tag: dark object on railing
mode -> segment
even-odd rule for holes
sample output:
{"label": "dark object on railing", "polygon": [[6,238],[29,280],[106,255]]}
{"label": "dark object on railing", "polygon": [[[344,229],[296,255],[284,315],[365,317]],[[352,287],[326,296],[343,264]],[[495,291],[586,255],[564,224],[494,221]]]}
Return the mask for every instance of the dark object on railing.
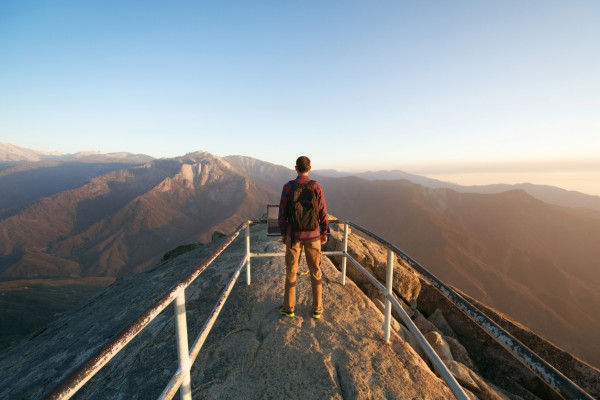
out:
{"label": "dark object on railing", "polygon": [[[267,226],[267,236],[281,236],[278,220],[279,209],[279,205],[267,205],[267,218],[266,222]],[[258,222],[262,222],[264,220],[257,220]]]}

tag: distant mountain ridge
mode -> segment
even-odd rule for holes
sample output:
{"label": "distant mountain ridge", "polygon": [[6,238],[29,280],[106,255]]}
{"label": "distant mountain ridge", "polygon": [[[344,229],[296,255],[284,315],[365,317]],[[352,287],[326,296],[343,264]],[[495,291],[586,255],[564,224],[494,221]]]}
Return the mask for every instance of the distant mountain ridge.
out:
{"label": "distant mountain ridge", "polygon": [[[596,211],[600,211],[600,196],[590,195],[547,185],[538,185],[530,183],[512,184],[497,184],[466,186],[430,178],[398,170],[386,170],[351,173],[329,169],[313,170],[314,177],[340,177],[355,176],[369,180],[400,180],[404,179],[431,188],[447,188],[466,193],[499,193],[515,189],[521,189],[533,196],[545,202],[572,208],[585,208]],[[125,152],[103,153],[96,151],[83,151],[72,154],[66,154],[28,149],[6,143],[0,142],[0,177],[21,170],[43,167],[48,165],[35,165],[39,162],[58,162],[142,164],[151,161],[153,157],[142,154],[134,154]],[[269,178],[276,177],[293,177],[293,173],[287,175],[288,168],[262,161],[262,165],[270,165],[267,169],[257,168],[251,157],[239,156],[228,156],[224,158],[237,166],[238,170],[252,173],[252,178],[271,185]],[[3,208],[0,203],[0,217]],[[261,178],[266,173],[267,179]]]}
{"label": "distant mountain ridge", "polygon": [[403,249],[446,283],[453,285],[481,302],[504,312],[565,349],[596,365],[600,365],[600,346],[596,340],[600,327],[600,275],[598,271],[600,248],[597,244],[600,233],[600,219],[589,217],[586,213],[545,203],[518,189],[497,194],[462,193],[448,189],[430,189],[405,180],[389,181],[370,181],[355,177],[322,179],[329,206],[335,213],[370,229]]}
{"label": "distant mountain ridge", "polygon": [[316,170],[312,173],[325,177],[339,178],[353,176],[368,180],[407,180],[425,186],[433,188],[450,187],[447,185],[451,185],[457,187],[461,186],[450,183],[414,174],[409,173],[399,170],[390,170],[370,171],[353,173],[334,170],[328,169],[330,170]]}
{"label": "distant mountain ridge", "polygon": [[[237,156],[227,156],[223,158],[238,171],[242,172],[246,177],[270,188],[279,194],[285,182],[295,178],[296,174],[293,170],[274,164],[249,157],[236,155]],[[277,202],[280,198],[276,198]]]}
{"label": "distant mountain ridge", "polygon": [[129,168],[138,163],[124,162],[102,162],[52,161],[38,161],[40,162],[23,163],[0,170],[0,186],[3,194],[0,198],[0,219],[13,215],[22,210],[36,200],[78,187],[88,182],[95,177],[117,170]]}
{"label": "distant mountain ridge", "polygon": [[431,188],[446,188],[465,193],[500,193],[516,189],[520,189],[537,198],[547,203],[574,208],[585,208],[596,211],[600,211],[600,196],[591,195],[547,185],[538,185],[530,183],[512,184],[497,184],[466,186],[413,174],[398,170],[384,171],[371,171],[356,173],[342,172],[334,170],[315,170],[314,173],[320,176],[336,178],[354,176],[368,180],[407,180],[417,184]]}
{"label": "distant mountain ridge", "polygon": [[90,162],[113,162],[140,163],[147,162],[155,158],[142,154],[134,154],[125,152],[105,153],[98,151],[84,151],[72,154],[64,154],[57,152],[49,152],[24,148],[7,143],[0,142],[0,164],[7,166],[23,163],[45,161],[67,161]]}
{"label": "distant mountain ridge", "polygon": [[263,212],[265,204],[274,201],[276,194],[269,188],[258,186],[224,160],[206,153],[193,153],[174,159],[156,160],[146,164],[112,172],[94,178],[83,186],[41,199],[16,215],[0,220],[0,278],[12,278],[67,276],[115,276],[140,271],[156,262],[164,252],[180,244],[199,241],[209,241],[213,231],[230,231],[242,221]]}
{"label": "distant mountain ridge", "polygon": [[81,152],[67,155],[27,149],[5,143],[0,143],[0,188],[2,192],[0,199],[0,219],[13,215],[38,199],[81,186],[95,177],[119,169],[125,169],[137,164],[143,164],[154,159],[143,154],[117,153],[103,154],[99,152]]}
{"label": "distant mountain ridge", "polygon": [[0,163],[28,162],[41,161],[44,157],[61,156],[62,154],[54,152],[54,153],[28,149],[13,145],[8,143],[4,143],[0,142]]}

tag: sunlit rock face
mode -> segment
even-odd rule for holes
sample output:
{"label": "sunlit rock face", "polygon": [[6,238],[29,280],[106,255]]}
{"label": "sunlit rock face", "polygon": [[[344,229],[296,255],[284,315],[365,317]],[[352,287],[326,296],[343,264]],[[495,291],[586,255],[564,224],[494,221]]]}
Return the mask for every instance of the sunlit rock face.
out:
{"label": "sunlit rock face", "polygon": [[[368,240],[355,235],[350,235],[348,243],[349,253],[374,276],[381,281],[385,281],[388,252],[382,247]],[[418,297],[421,285],[417,274],[400,258],[394,255],[393,260],[394,265],[393,272],[393,283],[392,287],[396,294],[409,303],[414,302]],[[328,250],[335,251],[339,251],[343,250],[343,231],[334,226],[331,233],[330,240],[326,246]],[[369,280],[352,264],[347,264],[348,274],[357,284],[368,284]],[[335,258],[336,263],[340,263],[340,257]]]}
{"label": "sunlit rock face", "polygon": [[[298,282],[298,300],[295,319],[284,318],[277,312],[282,298],[285,267],[281,258],[252,260],[252,285],[247,286],[244,273],[232,292],[192,371],[193,398],[373,398],[387,397],[400,398],[451,398],[451,392],[407,343],[393,332],[391,346],[382,343],[382,315],[369,299],[349,280],[345,287],[339,284],[340,274],[329,260],[323,259],[325,313],[320,321],[311,317],[310,280],[301,272]],[[177,279],[186,276],[218,243],[206,245],[170,259],[143,273],[119,280],[79,309],[66,314],[37,336],[4,354],[0,361],[0,398],[38,398],[47,396],[52,388],[137,316]],[[173,315],[170,307],[158,317],[118,356],[84,387],[79,395],[83,398],[153,398],[158,396],[177,368]],[[191,342],[212,310],[222,289],[245,254],[245,241],[240,237],[186,292],[187,318]],[[279,241],[264,235],[264,226],[253,228],[252,247],[259,251],[280,252],[283,246]],[[308,270],[303,260],[300,271]]]}
{"label": "sunlit rock face", "polygon": [[18,214],[0,221],[0,277],[8,278],[100,276],[121,276],[141,271],[157,262],[163,253],[180,244],[197,241],[208,242],[215,231],[230,232],[242,221],[260,216],[265,210],[266,204],[276,202],[277,192],[250,180],[246,170],[236,170],[224,159],[205,153],[191,153],[180,158],[159,160],[102,175],[78,188],[41,199]]}
{"label": "sunlit rock face", "polygon": [[[556,395],[536,377],[424,279],[401,260],[394,257],[393,290],[400,299],[404,309],[461,385],[479,398],[491,399],[506,398],[552,398]],[[461,293],[466,298],[506,330],[586,391],[596,397],[600,394],[600,371],[538,336],[523,326],[513,321],[509,317],[494,310]],[[348,240],[348,253],[382,282],[385,282],[385,270],[387,263],[387,248],[350,232]],[[383,314],[383,296],[358,269],[348,262],[347,273]],[[393,315],[400,323],[392,320],[392,326],[397,332],[423,359],[427,359],[413,335],[406,329],[398,315],[394,311]],[[326,250],[337,251],[342,250],[342,229],[333,225],[331,239],[326,246]],[[332,261],[340,269],[340,256],[333,256]]]}
{"label": "sunlit rock face", "polygon": [[[285,269],[282,258],[252,259],[252,283],[248,287],[244,269],[191,372],[194,398],[321,398],[453,398],[451,392],[436,374],[412,334],[401,321],[393,321],[390,345],[383,343],[381,296],[364,285],[359,286],[349,279],[342,287],[340,272],[328,257],[323,257],[324,313],[320,321],[311,318],[311,289],[304,258],[299,268],[296,315],[292,320],[277,313],[282,300]],[[226,238],[221,238],[210,244],[189,246],[170,253],[164,261],[139,274],[121,279],[76,310],[65,314],[41,332],[0,355],[0,398],[43,398],[83,362],[124,329],[176,282],[198,267]],[[543,399],[553,397],[544,386],[504,350],[471,323],[421,279],[419,296],[403,306],[411,311],[412,319],[471,398],[496,399]],[[177,368],[174,316],[171,305],[80,391],[81,398],[153,398],[158,396]],[[201,330],[224,288],[245,254],[245,240],[240,236],[186,291],[186,307],[190,344]],[[549,359],[562,362],[572,371],[564,371],[593,395],[597,397],[600,372],[546,344],[545,354]],[[264,224],[251,229],[251,252],[282,253],[283,247],[278,238],[266,237]],[[525,341],[528,346],[538,346],[543,340],[529,333]],[[370,247],[350,250],[355,254],[380,250]],[[362,247],[362,241],[352,237],[352,243]],[[515,326],[505,319],[503,324],[514,330]],[[488,313],[494,312],[478,304]]]}

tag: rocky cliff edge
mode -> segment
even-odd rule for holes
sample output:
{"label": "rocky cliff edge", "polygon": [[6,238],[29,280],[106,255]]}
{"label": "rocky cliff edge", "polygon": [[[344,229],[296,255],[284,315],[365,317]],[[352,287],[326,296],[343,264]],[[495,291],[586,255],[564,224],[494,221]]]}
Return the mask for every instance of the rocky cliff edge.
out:
{"label": "rocky cliff edge", "polygon": [[[320,321],[310,317],[310,283],[305,262],[301,263],[298,284],[298,303],[294,320],[278,315],[283,293],[284,263],[280,258],[252,259],[252,284],[248,287],[242,274],[191,371],[194,399],[248,398],[391,399],[442,399],[454,398],[444,382],[437,377],[405,327],[394,320],[391,344],[383,343],[383,319],[381,298],[349,267],[349,276],[357,280],[358,285],[350,280],[342,287],[338,269],[327,257],[323,257],[324,315]],[[40,332],[0,355],[0,398],[43,398],[82,363],[126,327],[178,280],[186,276],[220,244],[218,238],[214,244],[187,247],[185,253],[176,252],[152,269],[134,276],[117,280],[113,285],[77,309],[64,315]],[[407,311],[472,399],[540,399],[553,397],[540,382],[459,317],[412,271],[398,261],[394,289],[403,300]],[[84,387],[74,398],[98,399],[113,398],[132,399],[157,398],[178,367],[173,312],[171,305]],[[185,291],[190,344],[199,332],[245,251],[244,238],[239,238]],[[384,250],[351,234],[351,253],[378,276],[383,265]],[[252,252],[283,252],[283,246],[278,239],[265,236],[265,225],[252,227]],[[584,383],[593,395],[598,385],[599,371],[580,363],[585,372]],[[334,232],[328,248],[333,249],[340,246],[340,232]]]}
{"label": "rocky cliff edge", "polygon": [[[284,264],[282,258],[252,260],[252,285],[247,287],[243,273],[191,371],[194,399],[229,398],[411,398],[452,398],[451,392],[409,345],[397,335],[393,335],[391,346],[382,342],[383,315],[352,281],[341,286],[339,272],[327,258],[323,258],[325,313],[320,321],[310,317],[310,284],[305,263],[300,266],[297,314],[293,320],[277,314],[283,293]],[[176,281],[187,275],[219,243],[213,243],[165,261],[152,270],[120,280],[79,308],[62,316],[44,330],[0,355],[0,398],[43,398],[74,369],[115,336]],[[74,398],[103,398],[157,398],[177,367],[172,306],[169,307],[85,386]],[[240,238],[185,292],[190,342],[197,335],[245,250],[245,242]],[[251,251],[284,251],[278,240],[264,236],[264,226],[255,226]]]}

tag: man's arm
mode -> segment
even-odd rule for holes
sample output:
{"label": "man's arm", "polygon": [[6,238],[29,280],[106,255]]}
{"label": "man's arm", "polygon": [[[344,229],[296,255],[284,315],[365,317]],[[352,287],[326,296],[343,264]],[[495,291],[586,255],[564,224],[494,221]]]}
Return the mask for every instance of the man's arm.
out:
{"label": "man's arm", "polygon": [[286,211],[290,193],[289,182],[283,186],[281,197],[280,200],[278,218],[278,223],[281,235],[283,236],[282,241],[285,243],[287,232],[287,228]]}
{"label": "man's arm", "polygon": [[319,225],[321,240],[323,244],[327,242],[327,233],[329,232],[328,221],[328,214],[326,204],[325,195],[322,188],[320,184],[317,184],[317,196],[319,207]]}

